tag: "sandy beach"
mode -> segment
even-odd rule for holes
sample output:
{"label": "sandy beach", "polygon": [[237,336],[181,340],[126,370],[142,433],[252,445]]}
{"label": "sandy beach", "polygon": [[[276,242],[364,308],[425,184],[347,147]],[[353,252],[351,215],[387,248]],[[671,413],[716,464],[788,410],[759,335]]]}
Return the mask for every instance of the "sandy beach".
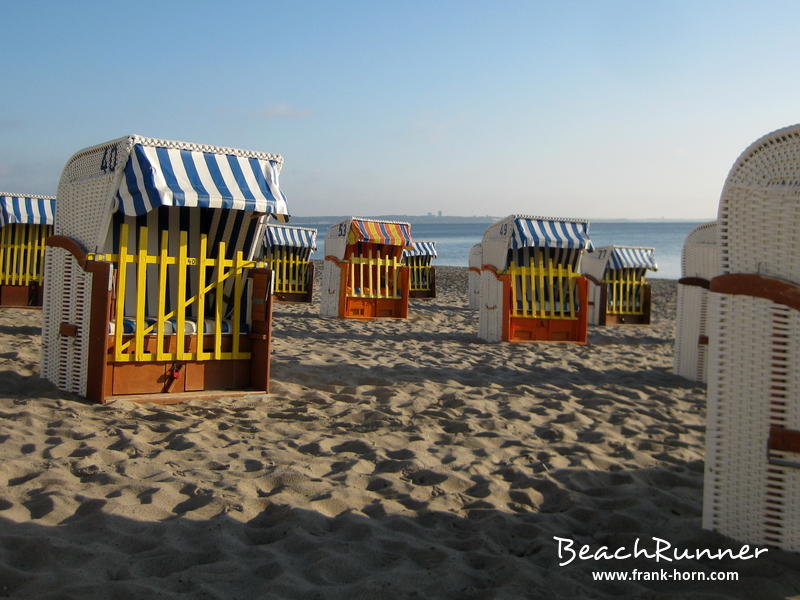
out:
{"label": "sandy beach", "polygon": [[[360,322],[319,318],[319,304],[275,306],[271,394],[176,405],[140,405],[120,400],[101,407],[63,393],[38,378],[40,311],[4,308],[0,318],[0,598],[220,598],[353,599],[684,598],[709,600],[727,598],[782,599],[800,594],[800,556],[775,550],[753,560],[681,560],[666,565],[644,557],[616,560],[577,560],[560,567],[555,536],[593,547],[652,546],[656,536],[681,549],[738,549],[742,544],[701,529],[705,412],[704,387],[671,374],[676,282],[653,279],[654,324],[647,327],[590,328],[590,344],[488,344],[477,339],[478,313],[467,308],[465,268],[437,267],[438,298],[412,301],[409,320]],[[738,572],[738,582],[594,581],[595,571]]]}

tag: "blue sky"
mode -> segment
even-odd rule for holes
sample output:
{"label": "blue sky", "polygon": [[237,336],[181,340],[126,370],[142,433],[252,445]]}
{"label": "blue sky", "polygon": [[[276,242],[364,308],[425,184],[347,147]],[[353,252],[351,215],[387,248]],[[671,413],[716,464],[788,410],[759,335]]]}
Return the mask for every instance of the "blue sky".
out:
{"label": "blue sky", "polygon": [[753,141],[769,131],[800,121],[800,38],[796,33],[800,7],[798,2],[611,1],[519,2],[221,2],[166,0],[45,2],[0,0],[5,27],[0,66],[0,191],[55,194],[63,164],[76,150],[131,133],[274,152],[286,157],[281,183],[295,215],[405,214],[503,215],[515,212],[590,218],[714,218],[723,180],[738,155]]}

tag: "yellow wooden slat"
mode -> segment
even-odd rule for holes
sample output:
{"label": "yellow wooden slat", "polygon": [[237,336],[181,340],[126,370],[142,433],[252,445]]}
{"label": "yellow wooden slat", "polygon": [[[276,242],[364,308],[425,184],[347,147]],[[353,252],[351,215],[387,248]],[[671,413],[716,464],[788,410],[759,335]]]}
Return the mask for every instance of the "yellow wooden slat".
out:
{"label": "yellow wooden slat", "polygon": [[38,263],[40,248],[41,230],[46,226],[40,225],[32,225],[31,240],[31,254],[29,266],[29,274],[32,281],[40,281],[38,270]]}
{"label": "yellow wooden slat", "polygon": [[145,320],[147,261],[147,226],[139,227],[138,250],[136,260],[136,303],[135,326],[135,352],[136,360],[145,360],[144,355],[144,330],[147,326]]}
{"label": "yellow wooden slat", "polygon": [[185,360],[189,358],[185,350],[186,300],[186,294],[188,237],[186,231],[179,231],[179,238],[177,272],[176,317],[176,354],[178,360]]}
{"label": "yellow wooden slat", "polygon": [[203,350],[203,345],[205,330],[205,284],[207,252],[207,236],[201,233],[200,237],[198,263],[199,265],[197,283],[198,288],[197,299],[197,341],[196,360],[207,360],[211,355]]}
{"label": "yellow wooden slat", "polygon": [[120,227],[120,236],[118,260],[118,273],[117,280],[115,322],[115,360],[121,360],[123,355],[122,343],[124,326],[124,309],[127,278],[127,270],[126,266],[128,262],[127,246],[128,240],[128,225],[124,223]]}
{"label": "yellow wooden slat", "polygon": [[18,282],[19,269],[18,266],[20,246],[20,228],[19,224],[14,224],[14,243],[13,248],[12,271],[12,284],[17,286]]}
{"label": "yellow wooden slat", "polygon": [[575,293],[576,279],[572,269],[572,265],[570,264],[567,270],[568,281],[569,317],[572,318],[577,318],[575,308],[575,302],[574,295]]}
{"label": "yellow wooden slat", "polygon": [[6,263],[8,255],[8,233],[10,230],[10,226],[7,226],[0,228],[0,284],[6,284],[7,270]]}
{"label": "yellow wooden slat", "polygon": [[214,352],[214,359],[221,359],[222,322],[223,318],[223,281],[227,278],[224,277],[225,259],[224,260],[226,246],[225,242],[219,242],[218,257],[216,263],[217,280],[216,285],[215,295]]}
{"label": "yellow wooden slat", "polygon": [[158,268],[158,296],[156,322],[156,354],[157,360],[162,361],[172,359],[172,353],[166,353],[164,349],[164,340],[167,317],[165,314],[166,306],[167,275],[168,257],[169,232],[165,229],[161,233]]}
{"label": "yellow wooden slat", "polygon": [[241,314],[242,284],[242,269],[243,258],[242,251],[238,250],[235,254],[234,275],[233,322],[231,326],[231,331],[233,336],[232,345],[232,352],[235,357],[239,358]]}

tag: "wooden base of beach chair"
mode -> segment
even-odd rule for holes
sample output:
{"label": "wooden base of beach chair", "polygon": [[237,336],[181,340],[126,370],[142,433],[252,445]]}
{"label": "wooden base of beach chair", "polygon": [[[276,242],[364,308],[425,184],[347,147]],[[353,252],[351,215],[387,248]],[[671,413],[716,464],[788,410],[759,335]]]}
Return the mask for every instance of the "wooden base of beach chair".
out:
{"label": "wooden base of beach chair", "polygon": [[0,285],[0,306],[7,307],[36,308],[40,308],[42,304],[43,291],[41,286],[37,284],[29,285]]}
{"label": "wooden base of beach chair", "polygon": [[[588,336],[588,281],[580,276],[577,280],[578,297],[580,309],[576,319],[552,318],[510,317],[510,306],[505,306],[504,309],[507,316],[503,325],[503,340],[514,343],[535,341],[568,342],[586,344]],[[510,291],[506,280],[504,299],[505,303],[510,303]]]}
{"label": "wooden base of beach chair", "polygon": [[[240,339],[240,351],[251,353],[251,358],[226,360],[189,360],[106,362],[104,373],[104,385],[102,398],[88,398],[102,402],[133,395],[154,394],[172,395],[193,392],[221,392],[231,390],[245,390],[264,393],[269,392],[269,338],[260,334],[241,334]],[[197,336],[188,334],[185,338],[185,348],[187,352],[197,352]],[[164,352],[174,352],[177,342],[175,334],[164,338]],[[204,349],[213,353],[214,335],[204,335]],[[155,352],[155,336],[146,336],[145,349],[149,352]],[[230,352],[232,344],[231,336],[224,336],[221,352]],[[113,351],[113,336],[108,336],[109,349]],[[159,401],[173,403],[180,400],[164,399]],[[131,336],[124,336],[122,340],[127,341]],[[194,398],[190,393],[184,399]]]}
{"label": "wooden base of beach chair", "polygon": [[515,343],[534,341],[567,342],[582,344],[587,343],[587,330],[585,321],[581,324],[582,319],[571,320],[563,319],[552,319],[520,318],[510,317],[507,341]]}
{"label": "wooden base of beach chair", "polygon": [[368,298],[345,297],[344,302],[343,312],[340,316],[343,318],[348,318],[360,320],[367,320],[377,318],[384,318],[405,319],[408,315],[408,298],[394,299]]}

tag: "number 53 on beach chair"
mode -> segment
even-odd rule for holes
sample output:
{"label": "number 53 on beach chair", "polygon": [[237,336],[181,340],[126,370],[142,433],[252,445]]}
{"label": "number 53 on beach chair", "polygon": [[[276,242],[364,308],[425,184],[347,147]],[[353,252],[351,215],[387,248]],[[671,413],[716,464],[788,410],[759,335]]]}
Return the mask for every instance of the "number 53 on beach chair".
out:
{"label": "number 53 on beach chair", "polygon": [[484,234],[482,244],[482,261],[480,287],[480,322],[479,337],[490,342],[505,340],[510,342],[543,341],[568,341],[582,343],[587,342],[587,280],[579,274],[581,256],[591,245],[588,233],[589,224],[585,221],[516,215],[512,215],[490,226]]}
{"label": "number 53 on beach chair", "polygon": [[61,177],[54,235],[48,240],[45,295],[44,304],[42,375],[62,389],[102,402],[117,396],[146,396],[146,400],[173,402],[200,392],[239,389],[268,391],[271,318],[271,273],[264,263],[253,258],[260,253],[265,223],[270,216],[285,221],[288,209],[277,179],[283,162],[279,155],[131,136],[79,151],[68,162]]}

